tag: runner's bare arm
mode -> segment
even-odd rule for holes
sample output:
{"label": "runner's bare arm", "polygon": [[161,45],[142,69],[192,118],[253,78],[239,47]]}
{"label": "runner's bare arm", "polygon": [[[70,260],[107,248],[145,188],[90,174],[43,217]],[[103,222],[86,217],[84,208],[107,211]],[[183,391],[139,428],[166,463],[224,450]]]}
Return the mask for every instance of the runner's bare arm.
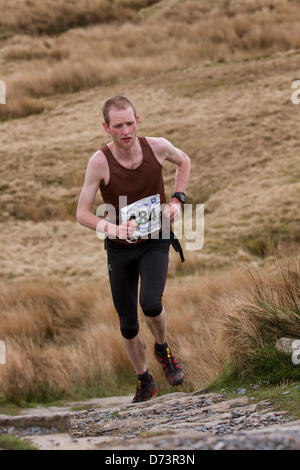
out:
{"label": "runner's bare arm", "polygon": [[191,165],[191,161],[189,157],[181,150],[177,148],[170,142],[164,138],[155,138],[150,142],[160,162],[162,165],[164,160],[170,161],[176,165],[176,172],[175,179],[174,192],[184,192],[185,189],[188,183],[190,172]]}
{"label": "runner's bare arm", "polygon": [[116,237],[124,239],[132,235],[137,225],[135,221],[131,221],[125,222],[119,226],[109,222],[102,218],[95,215],[91,212],[91,208],[95,200],[99,185],[105,174],[104,165],[105,160],[101,158],[101,154],[94,154],[89,161],[86,170],[84,183],[80,195],[76,213],[76,218],[79,223],[91,229],[106,233],[110,236],[114,238]]}
{"label": "runner's bare arm", "polygon": [[[160,164],[163,165],[164,160],[170,161],[176,165],[174,192],[184,192],[185,189],[188,183],[190,173],[191,163],[190,159],[184,152],[177,148],[166,139],[164,138],[153,138],[149,137],[149,142]],[[176,221],[179,217],[181,212],[181,202],[177,198],[173,198],[163,211],[164,215],[172,221]]]}
{"label": "runner's bare arm", "polygon": [[76,218],[79,223],[91,229],[103,232],[107,232],[108,234],[116,236],[117,229],[116,225],[108,222],[92,213],[91,208],[95,200],[99,185],[104,176],[104,162],[99,155],[95,154],[89,160],[86,170],[84,182],[79,199],[76,214]]}

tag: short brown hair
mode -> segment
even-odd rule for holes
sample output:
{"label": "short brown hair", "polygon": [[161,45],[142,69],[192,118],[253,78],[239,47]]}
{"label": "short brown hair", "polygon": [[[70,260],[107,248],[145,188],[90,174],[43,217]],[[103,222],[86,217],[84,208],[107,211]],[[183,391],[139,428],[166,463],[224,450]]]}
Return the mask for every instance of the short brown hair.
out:
{"label": "short brown hair", "polygon": [[110,98],[105,101],[103,106],[102,109],[104,119],[107,125],[109,125],[109,116],[108,114],[111,107],[115,107],[118,109],[124,109],[130,106],[133,110],[135,116],[136,118],[136,109],[133,103],[127,98],[123,96],[117,95],[115,96]]}

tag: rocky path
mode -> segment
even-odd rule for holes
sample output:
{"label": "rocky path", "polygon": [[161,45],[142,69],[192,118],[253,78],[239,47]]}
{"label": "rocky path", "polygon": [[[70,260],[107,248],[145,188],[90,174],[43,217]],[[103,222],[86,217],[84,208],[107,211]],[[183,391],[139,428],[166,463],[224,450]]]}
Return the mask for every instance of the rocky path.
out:
{"label": "rocky path", "polygon": [[[86,410],[74,411],[66,408],[38,409],[32,415],[32,410],[23,412],[22,417],[10,417],[10,422],[6,422],[1,414],[0,419],[0,431],[9,432],[31,442],[41,449],[57,449],[156,450],[172,450],[176,449],[187,450],[226,449],[300,449],[300,420],[292,422],[286,411],[272,411],[272,403],[264,401],[255,404],[246,396],[225,400],[222,394],[210,393],[204,394],[199,392],[187,393],[180,392],[162,396],[140,404],[131,404],[132,397],[119,397],[99,399],[85,403],[85,406],[94,406]],[[20,425],[23,418],[24,424]]]}

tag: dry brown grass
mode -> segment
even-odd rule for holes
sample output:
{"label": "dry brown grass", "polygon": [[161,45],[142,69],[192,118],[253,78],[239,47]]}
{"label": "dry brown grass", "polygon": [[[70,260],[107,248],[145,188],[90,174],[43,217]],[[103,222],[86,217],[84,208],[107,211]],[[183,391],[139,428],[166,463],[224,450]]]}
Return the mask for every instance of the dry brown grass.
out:
{"label": "dry brown grass", "polygon": [[[186,1],[178,4],[174,0],[146,9],[137,22],[73,29],[55,37],[16,35],[0,42],[1,79],[8,78],[8,104],[0,107],[2,117],[26,115],[23,119],[4,120],[0,125],[1,148],[0,241],[3,248],[0,255],[1,299],[0,329],[8,343],[8,365],[1,368],[1,386],[7,397],[54,397],[71,395],[76,388],[88,389],[91,385],[106,380],[115,381],[115,361],[120,361],[118,370],[133,373],[122,351],[117,321],[110,294],[103,245],[93,233],[75,222],[75,211],[88,159],[107,140],[101,127],[101,105],[107,97],[116,94],[126,94],[135,102],[140,116],[139,135],[165,136],[192,158],[192,171],[187,193],[191,203],[205,203],[205,242],[202,251],[185,252],[186,262],[182,264],[172,249],[170,255],[169,277],[165,294],[165,305],[169,316],[170,338],[187,370],[188,387],[200,387],[221,371],[232,350],[223,336],[222,312],[231,313],[230,297],[244,298],[249,280],[232,269],[247,266],[260,268],[267,281],[274,271],[274,248],[278,251],[279,258],[299,262],[299,135],[300,116],[298,107],[291,103],[291,83],[299,74],[299,55],[297,49],[285,50],[298,46],[298,30],[293,33],[299,14],[294,9],[296,2],[245,2],[225,5],[222,0],[212,9],[208,3]],[[169,165],[164,169],[167,196],[173,193],[174,168]],[[160,381],[161,372],[150,354],[150,366]],[[141,319],[150,353],[152,349],[152,339]],[[197,364],[192,361],[194,352],[204,360]],[[244,315],[245,332],[253,327]],[[185,332],[180,338],[177,333],[179,326]],[[99,194],[93,210],[102,202]]]}
{"label": "dry brown grass", "polygon": [[[7,364],[0,368],[0,391],[6,399],[14,402],[48,400],[60,398],[74,398],[79,390],[88,393],[90,388],[98,385],[98,390],[110,390],[121,372],[134,387],[134,372],[122,348],[117,315],[108,296],[108,283],[83,282],[73,287],[58,282],[42,283],[19,282],[11,285],[1,284],[0,324],[1,336],[7,347]],[[267,336],[274,346],[277,338],[283,335],[297,337],[300,333],[300,312],[299,308],[300,276],[295,263],[292,270],[284,269],[284,277],[278,270],[275,275],[264,270],[260,274],[250,271],[254,282],[249,282],[249,270],[233,270],[223,273],[204,276],[189,276],[183,284],[175,280],[169,280],[166,287],[164,304],[168,314],[169,342],[184,367],[186,375],[185,390],[193,390],[204,386],[217,377],[229,361],[246,371],[251,355],[256,354]],[[153,338],[140,310],[141,332],[147,344],[148,366],[159,383],[160,391],[168,390],[160,367],[153,357]]]}
{"label": "dry brown grass", "polygon": [[[93,287],[87,284],[66,289],[62,284],[54,283],[43,284],[21,283],[14,286],[1,285],[1,311],[0,320],[1,337],[5,340],[7,348],[7,364],[1,368],[1,392],[9,400],[17,400],[47,399],[73,395],[75,388],[87,388],[97,381],[101,381],[103,374],[111,374],[111,381],[118,369],[123,367],[126,362],[119,338],[116,316],[103,290],[97,286],[97,296]],[[108,351],[112,348],[115,352],[114,361],[109,359]]]}
{"label": "dry brown grass", "polygon": [[251,279],[249,293],[247,299],[236,299],[227,310],[222,329],[224,342],[232,360],[237,368],[243,368],[245,373],[250,366],[251,358],[257,354],[260,348],[267,344],[275,344],[276,340],[282,337],[300,338],[300,274],[299,265],[295,264],[292,269],[288,266],[283,268],[279,266],[277,274],[264,278],[260,272],[249,272]]}
{"label": "dry brown grass", "polygon": [[[113,384],[118,373],[128,371],[128,377],[134,385],[134,372],[122,348],[117,315],[107,294],[108,283],[99,284],[85,282],[72,287],[58,282],[42,283],[19,282],[9,286],[3,282],[1,286],[0,323],[1,339],[7,343],[7,364],[0,368],[0,390],[7,400],[43,400],[74,396],[76,389],[87,390],[92,385]],[[178,286],[177,282],[169,282],[165,296],[166,300],[165,304],[169,320],[169,341],[175,348],[186,370],[188,388],[199,387],[214,377],[223,367],[227,354],[220,339],[221,337],[219,311],[228,296],[246,288],[245,279],[239,272],[232,272],[225,276],[212,276],[205,278],[190,278],[188,285]],[[160,367],[153,358],[153,338],[140,311],[141,330],[148,346],[148,355],[149,367],[157,377],[162,389],[166,388]]]}
{"label": "dry brown grass", "polygon": [[[190,202],[205,202],[205,243],[202,251],[186,253],[186,263],[181,264],[176,254],[171,252],[170,276],[174,276],[252,262],[261,266],[271,261],[274,254],[272,238],[280,255],[299,256],[299,218],[298,209],[299,177],[298,126],[300,118],[298,108],[290,102],[290,84],[297,75],[299,62],[297,51],[253,60],[197,66],[144,79],[140,78],[118,85],[93,89],[68,96],[51,98],[51,110],[25,119],[3,122],[0,127],[2,168],[1,173],[0,217],[3,224],[0,236],[7,249],[2,252],[1,278],[40,277],[42,271],[44,276],[58,277],[72,283],[76,279],[101,279],[105,274],[102,257],[103,247],[94,234],[75,223],[75,211],[88,159],[106,140],[101,124],[101,103],[109,96],[120,92],[129,95],[136,103],[141,119],[139,130],[140,135],[163,135],[192,158],[192,172],[187,192]],[[174,168],[169,165],[164,172],[167,195],[173,194]],[[93,210],[102,202],[99,194]],[[74,247],[82,254],[79,258]]]}
{"label": "dry brown grass", "polygon": [[[39,100],[57,93],[66,93],[128,79],[138,75],[143,77],[178,68],[186,67],[205,60],[225,60],[281,51],[300,47],[300,14],[296,1],[276,1],[272,0],[246,1],[242,3],[224,1],[216,4],[205,1],[166,2],[165,8],[159,8],[135,22],[124,22],[125,16],[121,25],[107,24],[69,30],[57,37],[28,37],[16,36],[8,40],[1,52],[4,79],[7,83],[7,105],[0,108],[0,118],[20,117],[47,106],[47,101]],[[35,9],[41,5],[60,16],[60,11],[40,3],[33,3]],[[29,21],[29,25],[37,25],[38,21]],[[111,9],[113,2],[105,2]],[[65,1],[60,4],[65,9]],[[39,14],[44,20],[44,13]],[[62,17],[69,19],[68,15]]]}
{"label": "dry brown grass", "polygon": [[[174,72],[154,78],[135,80],[121,87],[99,88],[64,98],[58,97],[51,101],[52,111],[25,119],[2,123],[1,128],[2,189],[0,214],[3,225],[1,239],[8,249],[2,252],[1,274],[2,278],[37,277],[41,275],[59,277],[71,283],[75,279],[95,278],[100,280],[105,271],[97,261],[98,253],[103,253],[102,245],[93,233],[75,224],[75,212],[87,160],[106,140],[99,126],[101,102],[108,96],[121,91],[128,94],[136,102],[142,118],[139,131],[141,135],[163,135],[191,155],[193,167],[188,192],[190,200],[205,203],[205,244],[201,252],[186,253],[186,263],[181,264],[172,252],[170,275],[198,272],[246,261],[263,265],[273,253],[269,248],[263,257],[258,256],[256,247],[263,243],[267,247],[272,234],[278,239],[279,253],[294,256],[298,253],[298,216],[299,166],[297,125],[299,121],[298,109],[289,99],[284,71],[293,79],[298,69],[298,54],[291,53],[254,61],[213,65]],[[168,166],[164,173],[167,191],[170,196],[173,187],[174,169]],[[75,245],[80,252],[81,258],[72,249]],[[95,207],[102,201],[99,195]]]}
{"label": "dry brown grass", "polygon": [[83,27],[91,24],[115,21],[133,20],[136,15],[136,10],[143,8],[158,2],[158,0],[91,0],[87,1],[81,0],[77,1],[73,0],[44,0],[42,3],[37,0],[26,1],[22,0],[15,0],[8,2],[1,0],[0,5],[1,10],[0,29],[16,32],[24,32],[28,34],[58,34],[70,28],[79,27]]}

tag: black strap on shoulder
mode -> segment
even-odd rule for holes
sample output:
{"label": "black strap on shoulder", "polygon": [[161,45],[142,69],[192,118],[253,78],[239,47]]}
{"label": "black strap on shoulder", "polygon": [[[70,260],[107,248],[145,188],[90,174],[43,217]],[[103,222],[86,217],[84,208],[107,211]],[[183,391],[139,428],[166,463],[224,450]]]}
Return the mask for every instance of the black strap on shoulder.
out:
{"label": "black strap on shoulder", "polygon": [[179,252],[181,260],[181,262],[184,262],[185,260],[183,253],[183,251],[179,241],[174,233],[174,232],[171,231],[170,234],[170,238],[172,247],[173,247],[176,252]]}

